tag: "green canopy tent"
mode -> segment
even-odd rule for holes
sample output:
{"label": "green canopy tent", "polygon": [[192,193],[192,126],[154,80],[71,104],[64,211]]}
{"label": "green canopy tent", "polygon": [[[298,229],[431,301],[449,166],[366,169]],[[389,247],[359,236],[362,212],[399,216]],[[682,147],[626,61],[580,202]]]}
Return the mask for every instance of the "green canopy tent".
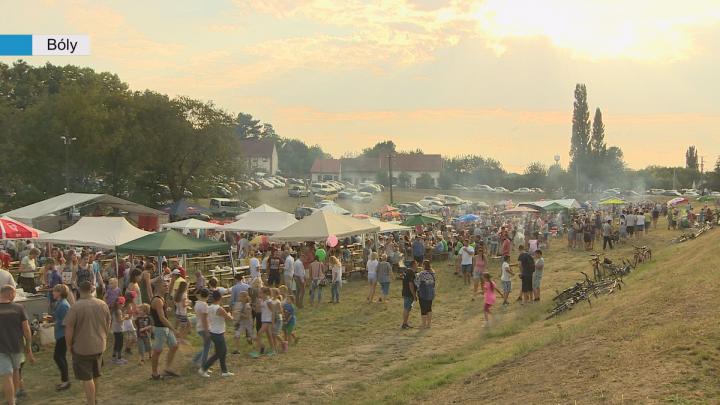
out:
{"label": "green canopy tent", "polygon": [[568,209],[568,208],[556,202],[552,202],[554,203],[541,208],[548,212],[558,212],[563,210]]}
{"label": "green canopy tent", "polygon": [[424,214],[417,215],[413,215],[408,217],[405,221],[400,224],[406,226],[413,226],[430,224],[441,221],[442,219],[436,216]]}
{"label": "green canopy tent", "polygon": [[[233,259],[229,244],[223,242],[219,242],[203,239],[198,239],[187,236],[175,230],[169,230],[150,234],[117,246],[117,253],[133,254],[147,256],[158,256],[196,254],[212,252],[230,252],[231,263]],[[232,262],[233,271],[236,268]]]}

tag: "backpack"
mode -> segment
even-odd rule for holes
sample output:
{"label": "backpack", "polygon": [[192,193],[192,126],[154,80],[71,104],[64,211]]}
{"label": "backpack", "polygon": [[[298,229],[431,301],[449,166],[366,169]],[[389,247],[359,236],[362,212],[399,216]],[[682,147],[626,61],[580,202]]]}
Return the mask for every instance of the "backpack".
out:
{"label": "backpack", "polygon": [[426,283],[424,280],[419,283],[418,290],[418,298],[425,300],[433,300],[435,295],[435,287],[434,280],[435,282],[435,277],[432,273],[428,273],[432,275],[433,280],[433,284]]}

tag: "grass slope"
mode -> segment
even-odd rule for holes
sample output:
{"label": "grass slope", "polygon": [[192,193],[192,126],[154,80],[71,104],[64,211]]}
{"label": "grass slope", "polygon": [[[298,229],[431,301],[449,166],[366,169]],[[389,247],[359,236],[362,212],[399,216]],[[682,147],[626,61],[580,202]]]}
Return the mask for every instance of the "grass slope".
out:
{"label": "grass slope", "polygon": [[[445,263],[436,263],[439,286],[434,308],[435,320],[432,331],[399,330],[401,312],[400,281],[392,282],[390,304],[365,304],[366,283],[356,278],[342,288],[342,304],[303,309],[298,316],[298,331],[303,340],[286,354],[252,361],[245,355],[230,355],[229,366],[237,375],[230,379],[201,379],[188,361],[196,347],[182,347],[176,367],[183,377],[163,382],[149,382],[150,366],[111,366],[108,353],[100,393],[101,403],[237,403],[260,402],[287,403],[408,403],[417,401],[487,403],[529,403],[714,402],[720,395],[717,366],[720,353],[716,311],[718,300],[717,270],[720,258],[716,252],[720,234],[717,230],[685,244],[668,245],[674,233],[658,229],[642,240],[656,252],[653,260],[628,277],[621,293],[594,300],[591,309],[584,304],[556,320],[544,321],[553,290],[565,288],[580,278],[578,271],[590,269],[586,252],[568,251],[560,241],[547,253],[543,300],[539,305],[496,308],[494,326],[483,329],[482,300],[472,302],[470,292]],[[29,397],[23,403],[61,404],[82,402],[82,392],[79,384],[60,394],[51,390],[58,379],[50,348],[40,353],[38,364],[28,366],[25,373]],[[631,255],[629,244],[608,255],[616,259]],[[497,276],[500,264],[494,262],[490,268]],[[415,310],[410,321],[419,323],[419,313]],[[246,354],[250,348],[243,343],[240,350]],[[329,301],[329,289],[325,289],[324,301]]]}

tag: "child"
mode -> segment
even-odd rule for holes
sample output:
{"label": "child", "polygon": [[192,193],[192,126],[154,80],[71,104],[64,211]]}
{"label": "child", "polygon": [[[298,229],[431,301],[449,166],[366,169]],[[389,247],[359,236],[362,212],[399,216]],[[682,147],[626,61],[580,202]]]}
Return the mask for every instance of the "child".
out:
{"label": "child", "polygon": [[287,349],[287,343],[282,340],[281,336],[283,325],[283,320],[281,296],[278,288],[272,288],[271,291],[272,302],[273,320],[273,346],[275,351],[278,352],[278,346],[282,346],[283,352]]}
{"label": "child", "polygon": [[283,308],[283,314],[284,326],[283,324],[284,341],[286,345],[289,343],[289,339],[291,336],[294,340],[294,343],[297,344],[299,340],[295,333],[296,317],[295,315],[296,311],[295,302],[295,298],[292,294],[286,297],[285,301],[282,306]]}
{"label": "child", "polygon": [[[262,343],[262,338],[263,334],[267,337],[269,346],[273,348],[273,338],[272,334],[273,320],[272,300],[270,296],[270,288],[266,287],[262,287],[258,293],[258,311],[260,316],[261,326],[258,332],[255,340],[256,344],[256,351],[250,353],[250,357],[257,358],[264,352],[265,347]],[[274,352],[270,351],[266,353],[269,356],[273,356]]]}
{"label": "child", "polygon": [[146,303],[139,305],[137,313],[136,322],[138,349],[140,358],[139,365],[144,365],[144,354],[146,353],[151,354],[151,343],[150,338],[152,327],[149,316],[150,310],[150,305]]}
{"label": "child", "polygon": [[184,337],[188,334],[189,325],[187,313],[188,300],[187,293],[187,282],[181,281],[175,292],[174,298],[175,308],[175,317],[176,327],[178,331],[178,335],[177,337],[180,343],[187,343]]}
{"label": "child", "polygon": [[484,305],[485,327],[489,327],[490,323],[491,307],[496,302],[496,297],[495,292],[502,294],[502,292],[496,287],[495,283],[491,280],[491,276],[489,272],[483,273],[484,285],[484,298],[485,302]]}
{"label": "child", "polygon": [[208,308],[209,334],[215,350],[214,354],[210,356],[198,371],[201,376],[205,378],[209,378],[208,370],[215,362],[219,360],[222,377],[232,377],[234,374],[228,371],[226,360],[227,349],[224,335],[226,330],[226,321],[234,321],[233,317],[225,311],[222,305],[222,294],[218,291],[212,292],[212,302]]}
{"label": "child", "polygon": [[514,275],[511,269],[511,265],[509,263],[509,256],[503,256],[503,262],[501,266],[501,279],[503,290],[502,296],[504,300],[502,305],[508,305],[508,298],[511,291],[511,280]]}
{"label": "child", "polygon": [[[122,326],[126,316],[123,310],[125,305],[125,298],[121,296],[117,297],[111,308],[111,320],[112,318],[111,326],[114,338],[113,358],[112,363],[118,365],[124,365],[128,361],[122,358],[123,350],[123,341],[124,336]],[[117,283],[117,279],[113,279],[116,283]]]}
{"label": "child", "polygon": [[238,300],[234,305],[232,311],[233,318],[235,319],[235,333],[234,335],[235,349],[232,354],[240,354],[239,345],[240,337],[244,335],[250,345],[255,337],[255,330],[253,326],[252,307],[250,301],[250,296],[247,291],[243,291],[238,295]]}
{"label": "child", "polygon": [[124,336],[125,348],[125,352],[128,356],[132,354],[132,346],[137,340],[137,333],[134,324],[134,320],[137,315],[137,308],[135,304],[136,292],[128,290],[125,295],[125,308],[126,316],[122,324],[122,329]]}
{"label": "child", "polygon": [[110,278],[108,282],[107,291],[105,291],[105,301],[107,304],[111,309],[120,295],[121,291],[118,285],[118,278]]}

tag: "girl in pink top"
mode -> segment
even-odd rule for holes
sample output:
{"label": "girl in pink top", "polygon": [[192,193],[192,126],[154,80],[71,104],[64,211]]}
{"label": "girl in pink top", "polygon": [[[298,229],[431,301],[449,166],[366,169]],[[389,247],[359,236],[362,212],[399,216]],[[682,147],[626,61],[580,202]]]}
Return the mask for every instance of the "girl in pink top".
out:
{"label": "girl in pink top", "polygon": [[484,285],[483,289],[484,293],[484,314],[486,322],[484,327],[488,327],[490,323],[491,307],[495,303],[496,299],[495,292],[502,294],[502,292],[497,288],[495,283],[491,279],[491,275],[488,271],[483,274]]}

